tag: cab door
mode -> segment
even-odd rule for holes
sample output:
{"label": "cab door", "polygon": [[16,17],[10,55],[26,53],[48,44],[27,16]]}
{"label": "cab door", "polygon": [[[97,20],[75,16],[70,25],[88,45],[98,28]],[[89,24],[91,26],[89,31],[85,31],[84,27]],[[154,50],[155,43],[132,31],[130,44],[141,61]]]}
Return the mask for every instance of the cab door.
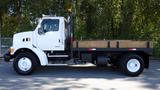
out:
{"label": "cab door", "polygon": [[63,37],[62,33],[63,35],[62,30],[64,28],[60,28],[64,26],[61,24],[61,20],[59,19],[43,19],[40,26],[42,27],[38,28],[37,41],[37,45],[40,49],[45,50],[51,50],[60,51],[64,50],[64,44],[63,40],[64,42],[62,35]]}

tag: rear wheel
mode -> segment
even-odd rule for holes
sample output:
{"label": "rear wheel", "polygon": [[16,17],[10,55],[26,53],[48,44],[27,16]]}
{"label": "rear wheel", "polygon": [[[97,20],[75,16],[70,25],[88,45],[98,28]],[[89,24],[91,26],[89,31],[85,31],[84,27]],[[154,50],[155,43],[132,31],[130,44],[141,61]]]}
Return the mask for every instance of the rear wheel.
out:
{"label": "rear wheel", "polygon": [[24,52],[19,54],[15,57],[13,64],[14,70],[19,74],[24,75],[28,75],[32,73],[33,73],[33,72],[35,69],[37,65],[36,57],[32,54],[28,52]]}
{"label": "rear wheel", "polygon": [[144,62],[142,58],[138,55],[132,54],[128,55],[125,55],[120,61],[120,66],[123,72],[128,75],[131,76],[137,76],[143,72],[144,68]]}

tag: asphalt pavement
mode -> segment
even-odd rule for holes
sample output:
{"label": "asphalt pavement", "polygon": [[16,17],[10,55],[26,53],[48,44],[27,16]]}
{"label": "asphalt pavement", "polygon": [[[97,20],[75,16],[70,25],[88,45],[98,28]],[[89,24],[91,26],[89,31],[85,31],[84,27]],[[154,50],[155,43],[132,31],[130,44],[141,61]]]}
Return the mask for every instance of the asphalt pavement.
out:
{"label": "asphalt pavement", "polygon": [[19,75],[14,71],[12,66],[12,62],[7,63],[2,61],[0,61],[0,90],[160,90],[160,60],[151,60],[150,63],[150,67],[149,69],[144,71],[140,76],[136,77],[130,77],[125,75],[118,70],[117,70],[110,68],[98,68],[94,66],[89,64],[90,65],[80,66],[73,66],[67,67],[69,66],[53,67],[47,67],[41,68],[31,75],[27,76],[23,76]]}

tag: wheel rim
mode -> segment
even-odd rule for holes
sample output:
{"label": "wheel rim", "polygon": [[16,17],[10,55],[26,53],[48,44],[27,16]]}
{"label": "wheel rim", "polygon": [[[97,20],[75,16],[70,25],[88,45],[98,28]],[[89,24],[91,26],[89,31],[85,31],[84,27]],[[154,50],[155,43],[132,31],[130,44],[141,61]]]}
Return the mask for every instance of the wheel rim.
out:
{"label": "wheel rim", "polygon": [[140,62],[136,59],[130,59],[127,63],[127,69],[131,72],[137,72],[140,68]]}
{"label": "wheel rim", "polygon": [[19,58],[18,65],[19,69],[23,71],[27,71],[31,69],[32,65],[31,60],[29,58],[25,57],[24,57],[20,59]]}

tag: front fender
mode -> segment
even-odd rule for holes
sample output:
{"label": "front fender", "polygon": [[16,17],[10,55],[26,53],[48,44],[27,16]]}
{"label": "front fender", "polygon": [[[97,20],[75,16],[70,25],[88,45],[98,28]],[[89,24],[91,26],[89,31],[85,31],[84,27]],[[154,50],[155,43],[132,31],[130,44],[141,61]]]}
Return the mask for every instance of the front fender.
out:
{"label": "front fender", "polygon": [[37,47],[33,45],[32,47],[25,47],[16,49],[16,51],[14,52],[14,56],[18,55],[16,53],[19,53],[19,51],[24,51],[22,52],[28,51],[34,53],[38,58],[41,66],[46,66],[48,63],[48,59],[46,55],[42,50]]}
{"label": "front fender", "polygon": [[46,55],[42,50],[37,47],[33,46],[32,51],[36,54],[40,61],[41,66],[46,66],[48,64],[48,60]]}

